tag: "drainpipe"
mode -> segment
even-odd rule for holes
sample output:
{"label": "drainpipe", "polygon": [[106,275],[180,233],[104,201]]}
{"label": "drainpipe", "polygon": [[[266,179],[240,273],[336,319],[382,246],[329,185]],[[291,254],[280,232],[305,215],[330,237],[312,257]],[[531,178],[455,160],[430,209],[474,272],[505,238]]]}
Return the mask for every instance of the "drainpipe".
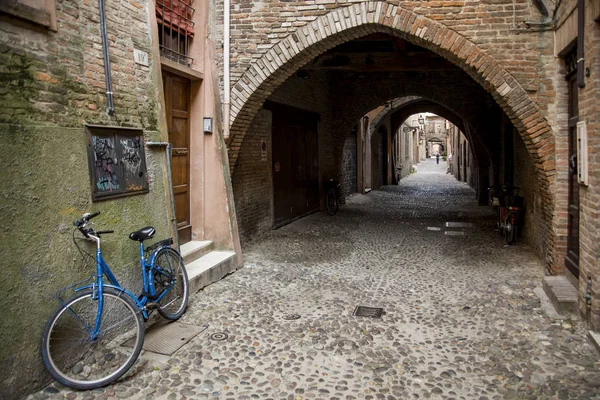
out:
{"label": "drainpipe", "polygon": [[105,82],[107,102],[107,106],[106,113],[113,116],[114,112],[113,96],[109,56],[108,49],[108,45],[106,23],[106,18],[104,6],[104,0],[98,0],[99,4],[99,8],[101,31],[103,53],[105,76]]}
{"label": "drainpipe", "polygon": [[224,0],[224,95],[223,110],[224,114],[223,119],[223,135],[226,142],[228,141],[230,133],[230,0]]}
{"label": "drainpipe", "polygon": [[174,234],[174,241],[177,251],[181,251],[180,250],[179,242],[177,232],[177,223],[175,209],[174,196],[172,182],[172,144],[165,142],[147,142],[146,145],[150,147],[166,147],[166,158],[167,176],[169,192],[171,213],[171,223]]}
{"label": "drainpipe", "polygon": [[585,0],[578,0],[577,8],[578,12],[578,16],[577,49],[577,84],[579,88],[585,88],[584,71],[584,43],[585,11],[584,6]]}
{"label": "drainpipe", "polygon": [[583,296],[586,302],[586,318],[589,324],[591,313],[591,301],[592,303],[591,289],[592,283],[591,278],[588,277],[587,289],[585,294]]}

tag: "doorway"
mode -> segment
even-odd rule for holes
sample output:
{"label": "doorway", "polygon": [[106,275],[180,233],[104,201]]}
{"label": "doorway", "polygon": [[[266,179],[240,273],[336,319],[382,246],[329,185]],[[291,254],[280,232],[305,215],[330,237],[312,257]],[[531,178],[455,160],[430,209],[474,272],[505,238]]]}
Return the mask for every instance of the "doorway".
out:
{"label": "doorway", "polygon": [[172,182],[178,235],[180,244],[191,241],[192,227],[191,223],[190,200],[190,125],[191,80],[187,79],[168,72],[162,71],[169,141],[172,145]]}
{"label": "doorway", "polygon": [[568,200],[568,220],[567,243],[567,253],[565,259],[565,265],[577,280],[579,276],[579,189],[577,165],[577,133],[578,111],[578,90],[576,74],[576,70],[567,75],[568,85],[568,125],[569,145]]}
{"label": "doorway", "polygon": [[318,152],[318,115],[286,106],[270,104],[268,107],[273,110],[272,147],[272,165],[274,197],[273,212],[273,227],[276,228],[286,224],[296,219],[319,209],[319,175]]}

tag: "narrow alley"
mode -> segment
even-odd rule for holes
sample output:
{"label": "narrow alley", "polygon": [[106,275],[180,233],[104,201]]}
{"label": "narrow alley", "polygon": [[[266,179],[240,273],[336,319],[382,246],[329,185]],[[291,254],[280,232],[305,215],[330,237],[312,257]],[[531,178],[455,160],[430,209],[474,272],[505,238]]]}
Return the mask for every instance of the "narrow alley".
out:
{"label": "narrow alley", "polygon": [[[171,356],[155,356],[146,352],[128,377],[106,388],[76,393],[54,384],[29,399],[59,398],[80,399],[134,398],[157,399],[427,399],[588,399],[600,397],[599,357],[587,338],[583,324],[574,319],[559,319],[539,298],[545,265],[522,242],[509,247],[494,230],[491,207],[478,206],[472,189],[445,173],[447,164],[428,159],[398,185],[350,197],[335,217],[318,212],[273,231],[251,243],[244,249],[244,267],[193,296],[187,312],[178,323],[196,325],[205,329]],[[353,315],[357,306],[383,308],[381,319]]]}

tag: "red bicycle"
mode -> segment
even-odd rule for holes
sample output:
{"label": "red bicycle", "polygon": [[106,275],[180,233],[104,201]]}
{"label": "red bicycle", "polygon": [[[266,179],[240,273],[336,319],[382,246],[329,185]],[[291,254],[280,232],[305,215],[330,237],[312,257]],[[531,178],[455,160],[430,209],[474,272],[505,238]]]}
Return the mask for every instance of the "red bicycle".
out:
{"label": "red bicycle", "polygon": [[500,191],[496,188],[489,188],[492,204],[495,208],[497,217],[496,224],[496,228],[499,234],[504,237],[507,244],[511,245],[516,242],[523,222],[523,213],[524,197],[515,194],[519,187],[506,185]]}

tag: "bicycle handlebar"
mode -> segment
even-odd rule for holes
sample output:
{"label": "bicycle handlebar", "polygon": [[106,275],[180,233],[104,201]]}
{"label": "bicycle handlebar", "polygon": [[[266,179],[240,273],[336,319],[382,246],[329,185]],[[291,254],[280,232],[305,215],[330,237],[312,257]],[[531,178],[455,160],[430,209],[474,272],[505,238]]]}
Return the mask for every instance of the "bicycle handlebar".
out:
{"label": "bicycle handlebar", "polygon": [[76,220],[73,224],[75,226],[79,228],[85,226],[89,220],[97,216],[101,213],[99,210],[98,212],[92,213],[93,214],[87,213],[83,214],[82,218]]}

